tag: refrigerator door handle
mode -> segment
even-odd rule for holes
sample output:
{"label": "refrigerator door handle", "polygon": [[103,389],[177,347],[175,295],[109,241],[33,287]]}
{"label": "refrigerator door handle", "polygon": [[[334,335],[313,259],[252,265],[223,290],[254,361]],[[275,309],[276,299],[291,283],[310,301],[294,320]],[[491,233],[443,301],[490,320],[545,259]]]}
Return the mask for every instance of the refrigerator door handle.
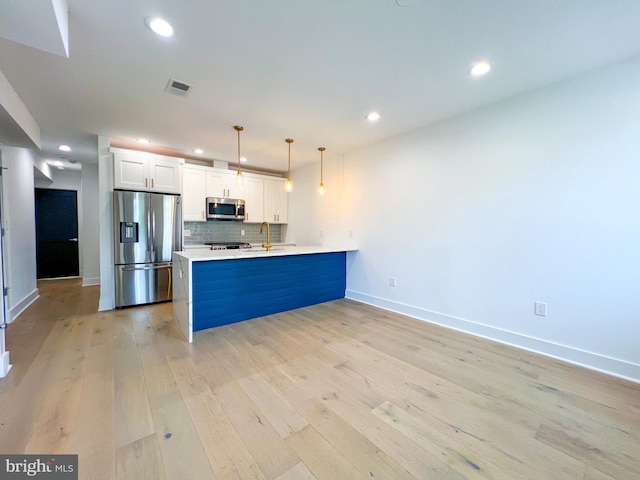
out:
{"label": "refrigerator door handle", "polygon": [[169,267],[168,274],[168,279],[167,294],[167,298],[172,298],[172,269],[173,268]]}
{"label": "refrigerator door handle", "polygon": [[123,266],[122,271],[135,271],[152,270],[167,269],[171,269],[171,265],[165,265],[148,265],[142,266],[124,267]]}
{"label": "refrigerator door handle", "polygon": [[[156,240],[156,223],[155,210],[152,205],[151,209],[152,225],[152,240]],[[155,246],[153,242],[151,244],[152,251],[155,250]]]}
{"label": "refrigerator door handle", "polygon": [[151,252],[153,250],[152,241],[153,235],[152,237],[151,224],[151,207],[149,206],[146,211],[147,231],[147,252]]}

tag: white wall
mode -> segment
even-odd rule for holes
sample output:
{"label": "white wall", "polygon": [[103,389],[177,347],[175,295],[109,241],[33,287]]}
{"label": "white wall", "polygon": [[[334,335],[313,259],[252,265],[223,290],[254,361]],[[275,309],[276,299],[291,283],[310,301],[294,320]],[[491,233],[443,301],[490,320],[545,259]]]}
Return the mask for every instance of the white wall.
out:
{"label": "white wall", "polygon": [[[3,328],[0,328],[0,378],[4,378],[8,373],[11,368],[10,359],[10,352],[6,350],[5,335],[5,330],[4,326],[6,317],[5,311],[6,307],[4,294],[0,292],[0,324]],[[4,287],[4,272],[2,268],[2,258],[0,258],[0,291],[3,292]],[[0,256],[2,255],[3,249],[3,242],[2,235],[0,235]],[[2,213],[2,209],[4,205],[4,200],[0,197],[0,213]],[[2,149],[0,144],[0,167],[2,167]],[[1,187],[2,178],[0,175],[0,185]]]}
{"label": "white wall", "polygon": [[[44,181],[36,179],[34,185],[37,188],[45,188],[63,190],[81,191],[81,170],[59,170],[55,168],[49,170],[50,181]],[[77,199],[80,203],[80,198]]]}
{"label": "white wall", "polygon": [[98,164],[84,164],[82,168],[82,188],[81,209],[83,222],[80,236],[82,248],[83,282],[83,286],[96,285],[100,284],[100,241],[99,234],[100,230],[99,219],[99,189]]}
{"label": "white wall", "polygon": [[115,290],[113,240],[113,217],[112,208],[114,179],[113,178],[114,167],[113,162],[113,156],[109,151],[109,140],[105,137],[98,137],[98,154],[99,186],[98,209],[100,230],[99,235],[99,249],[100,263],[99,267],[100,277],[100,292],[99,311],[115,309]]}
{"label": "white wall", "polygon": [[[638,108],[640,101],[640,62],[632,61],[596,71],[346,155],[344,163],[343,217],[333,207],[320,207],[311,218],[295,206],[291,213],[291,234],[300,237],[302,232],[318,230],[317,218],[336,218],[334,237],[346,240],[352,230],[360,251],[348,268],[347,294],[351,298],[561,358],[640,381],[640,316],[640,214]],[[291,201],[304,205],[317,190],[305,168],[293,176],[298,186]],[[534,316],[534,301],[548,303],[548,317]],[[396,277],[397,287],[389,287],[388,278]]]}
{"label": "white wall", "polygon": [[34,165],[40,161],[32,150],[13,147],[2,147],[3,175],[3,190],[5,238],[7,255],[5,259],[7,276],[4,284],[9,287],[8,296],[8,303],[9,321],[13,320],[29,305],[39,296],[36,281],[36,252],[34,202]]}
{"label": "white wall", "polygon": [[344,155],[340,153],[324,151],[323,183],[326,191],[323,195],[319,195],[320,173],[320,157],[318,152],[318,161],[312,165],[292,172],[293,189],[289,196],[289,222],[287,229],[286,241],[295,243],[299,245],[343,244],[348,237],[348,230],[343,222],[342,207],[345,196],[345,189],[343,172],[344,168]]}

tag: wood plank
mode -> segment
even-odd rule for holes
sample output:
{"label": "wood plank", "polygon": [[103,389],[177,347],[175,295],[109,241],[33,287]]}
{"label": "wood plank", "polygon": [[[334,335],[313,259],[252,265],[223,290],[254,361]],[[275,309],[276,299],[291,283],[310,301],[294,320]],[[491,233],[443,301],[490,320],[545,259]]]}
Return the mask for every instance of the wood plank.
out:
{"label": "wood plank", "polygon": [[313,401],[306,409],[306,417],[311,425],[338,451],[347,458],[360,472],[364,476],[368,478],[387,478],[397,480],[415,478],[387,454],[361,434],[347,422],[334,412],[323,402]]}
{"label": "wood plank", "polygon": [[150,399],[171,393],[176,392],[177,388],[175,380],[166,358],[153,329],[146,319],[133,324],[134,334],[144,378],[147,394]]}
{"label": "wood plank", "polygon": [[[77,411],[77,425],[74,437],[74,450],[79,456],[79,462],[82,466],[86,460],[100,454],[103,459],[97,465],[108,462],[115,467],[115,443],[114,406],[114,367],[113,326],[112,322],[96,319],[93,329],[94,334],[87,355],[87,365],[80,399]],[[95,412],[102,412],[98,416]]]}
{"label": "wood plank", "polygon": [[432,453],[442,458],[446,463],[469,479],[489,479],[498,478],[525,479],[528,478],[513,471],[504,471],[490,460],[463,446],[453,445],[443,439],[440,435],[434,434],[429,427],[400,408],[388,402],[386,402],[372,412]]}
{"label": "wood plank", "polygon": [[78,475],[78,480],[112,480],[117,478],[116,467],[116,452],[112,444],[103,451],[97,452],[89,456],[79,458]]}
{"label": "wood plank", "polygon": [[286,438],[291,434],[299,430],[308,424],[304,417],[298,414],[290,404],[282,397],[257,373],[237,381],[240,386],[282,438]]}
{"label": "wood plank", "polygon": [[356,467],[352,464],[339,452],[330,444],[310,425],[288,437],[285,441],[318,480],[325,480],[346,479],[355,480],[362,480],[369,478],[361,474]]}
{"label": "wood plank", "polygon": [[314,476],[305,465],[305,464],[301,462],[286,472],[279,476],[278,476],[276,480],[317,480],[317,477]]}
{"label": "wood plank", "polygon": [[114,346],[116,351],[114,371],[115,378],[114,395],[115,435],[116,447],[124,446],[148,436],[154,432],[153,421],[143,373],[132,329],[128,329],[114,339]]}
{"label": "wood plank", "polygon": [[252,455],[245,445],[241,436],[230,421],[220,404],[211,392],[207,392],[187,397],[185,402],[211,466],[218,479],[251,479],[262,480],[266,478]]}
{"label": "wood plank", "polygon": [[299,459],[284,442],[262,413],[248,397],[237,383],[232,383],[216,388],[214,392],[215,396],[233,425],[242,437],[245,444],[261,470],[267,478],[274,478],[288,470],[298,463]]}
{"label": "wood plank", "polygon": [[559,426],[553,426],[543,423],[536,434],[536,439],[577,459],[581,459],[589,466],[612,475],[615,478],[640,478],[640,447],[636,444],[618,445],[623,451],[617,450],[616,445],[607,445],[605,451],[587,442],[574,432],[569,432]]}
{"label": "wood plank", "polygon": [[82,377],[75,376],[61,379],[52,383],[44,399],[43,407],[38,416],[30,438],[24,449],[25,453],[34,454],[42,453],[75,454],[73,446],[73,435],[76,424],[76,413],[82,390]]}
{"label": "wood plank", "polygon": [[381,450],[386,453],[416,478],[441,478],[450,470],[450,466],[443,461],[440,457],[428,451],[371,412],[371,409],[364,405],[353,397],[347,390],[322,397],[322,401],[340,416],[345,419],[358,431]]}
{"label": "wood plank", "polygon": [[215,478],[192,421],[180,394],[178,391],[161,396],[155,397],[151,401],[151,405],[155,428],[163,460],[165,473],[168,478],[190,480],[196,478],[211,479]]}
{"label": "wood plank", "polygon": [[157,436],[152,434],[120,447],[116,451],[116,478],[120,480],[141,479],[152,479],[162,480],[166,478]]}

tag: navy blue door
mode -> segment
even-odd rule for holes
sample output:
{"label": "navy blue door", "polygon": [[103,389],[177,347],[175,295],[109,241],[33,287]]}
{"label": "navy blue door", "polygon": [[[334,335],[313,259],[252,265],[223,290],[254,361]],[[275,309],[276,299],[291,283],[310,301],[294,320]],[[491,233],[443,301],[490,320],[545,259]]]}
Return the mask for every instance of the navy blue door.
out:
{"label": "navy blue door", "polygon": [[79,276],[78,231],[77,200],[77,192],[68,190],[35,189],[36,232],[37,278],[51,278],[75,276]]}

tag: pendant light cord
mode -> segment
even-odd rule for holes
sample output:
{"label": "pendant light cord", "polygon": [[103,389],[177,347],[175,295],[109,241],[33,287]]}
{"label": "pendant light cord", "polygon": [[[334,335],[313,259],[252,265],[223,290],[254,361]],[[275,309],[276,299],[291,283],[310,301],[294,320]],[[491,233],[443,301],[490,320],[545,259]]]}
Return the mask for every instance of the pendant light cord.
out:
{"label": "pendant light cord", "polygon": [[237,175],[240,176],[243,174],[241,172],[240,161],[241,156],[240,151],[240,132],[244,130],[244,127],[235,125],[237,126],[232,127],[237,131]]}

